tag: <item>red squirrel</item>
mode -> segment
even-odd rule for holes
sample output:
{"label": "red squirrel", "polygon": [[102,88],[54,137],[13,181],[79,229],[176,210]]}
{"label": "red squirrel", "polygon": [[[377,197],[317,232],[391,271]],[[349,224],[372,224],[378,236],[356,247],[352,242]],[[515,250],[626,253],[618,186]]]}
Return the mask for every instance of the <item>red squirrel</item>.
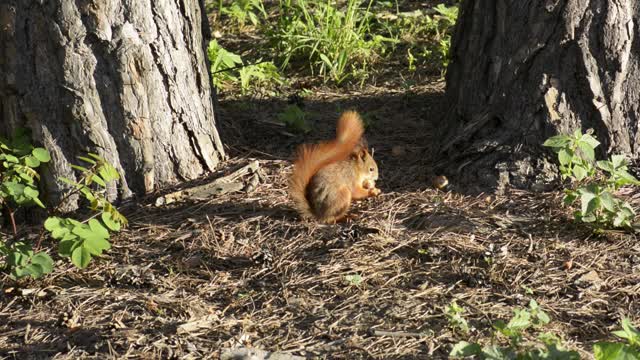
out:
{"label": "red squirrel", "polygon": [[361,119],[356,111],[345,111],[338,120],[336,139],[318,144],[304,144],[298,150],[297,157],[294,163],[294,169],[289,180],[289,193],[295,208],[304,219],[315,219],[322,223],[335,223],[345,220],[352,201],[380,195],[381,190],[375,187],[375,182],[378,178],[378,166],[362,141],[364,127]]}

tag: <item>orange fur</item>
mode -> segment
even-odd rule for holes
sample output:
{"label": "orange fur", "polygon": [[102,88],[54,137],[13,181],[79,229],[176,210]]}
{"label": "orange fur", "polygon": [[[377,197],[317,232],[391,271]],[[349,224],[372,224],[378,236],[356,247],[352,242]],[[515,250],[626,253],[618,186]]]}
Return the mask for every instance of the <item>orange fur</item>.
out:
{"label": "orange fur", "polygon": [[358,114],[353,111],[347,111],[341,115],[338,121],[336,139],[332,141],[318,144],[304,144],[299,148],[296,161],[294,163],[294,170],[290,178],[289,185],[289,192],[296,209],[303,217],[310,218],[314,216],[306,196],[306,189],[312,177],[316,174],[318,170],[327,165],[347,158],[358,143],[364,132],[363,126]]}
{"label": "orange fur", "polygon": [[[360,183],[367,176],[372,162],[375,169],[375,179],[377,179],[377,167],[366,150],[359,148],[364,129],[362,122],[358,114],[352,110],[343,113],[338,121],[336,139],[331,141],[313,145],[305,144],[300,147],[294,165],[294,169],[289,181],[289,194],[297,211],[305,218],[316,218],[323,222],[336,222],[347,213],[352,199],[365,197],[374,193],[363,189],[359,191],[355,188],[362,188]],[[322,169],[323,175],[313,178]]]}

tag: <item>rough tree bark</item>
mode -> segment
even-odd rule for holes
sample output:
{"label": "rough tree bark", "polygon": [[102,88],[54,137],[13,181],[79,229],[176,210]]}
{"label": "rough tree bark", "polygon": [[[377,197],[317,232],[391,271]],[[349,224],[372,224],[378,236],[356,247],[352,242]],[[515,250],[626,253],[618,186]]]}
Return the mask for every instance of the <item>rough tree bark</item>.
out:
{"label": "rough tree bark", "polygon": [[131,193],[144,194],[182,180],[193,179],[216,168],[225,155],[215,127],[211,92],[202,31],[208,32],[203,0],[59,0],[47,1],[25,0],[3,0],[0,6],[0,133],[7,136],[15,127],[29,127],[33,132],[35,141],[45,146],[52,154],[52,161],[45,170],[44,183],[51,201],[59,199],[63,191],[56,178],[60,176],[74,177],[69,164],[78,162],[75,157],[89,151],[99,153],[114,164],[124,175],[124,180],[117,192],[111,191],[111,197],[128,197]]}
{"label": "rough tree bark", "polygon": [[451,175],[458,175],[463,182],[474,183],[486,188],[507,183],[517,187],[528,187],[542,184],[553,168],[545,159],[541,143],[550,136],[580,128],[593,128],[602,144],[600,151],[617,151],[636,159],[639,153],[638,122],[640,115],[640,2],[635,0],[464,0],[451,48],[452,60],[447,72],[447,96],[451,102],[450,118],[446,126],[449,132],[442,146],[444,156],[450,164],[447,169]]}

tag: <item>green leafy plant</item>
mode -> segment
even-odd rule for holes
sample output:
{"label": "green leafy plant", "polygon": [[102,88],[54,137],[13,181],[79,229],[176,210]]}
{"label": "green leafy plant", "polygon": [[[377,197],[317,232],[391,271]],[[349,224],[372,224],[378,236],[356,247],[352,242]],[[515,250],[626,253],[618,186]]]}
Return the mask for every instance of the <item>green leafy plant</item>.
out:
{"label": "green leafy plant", "polygon": [[[44,225],[54,239],[60,239],[59,254],[71,258],[72,263],[81,268],[86,267],[93,256],[98,256],[111,247],[108,240],[112,231],[119,231],[127,222],[126,218],[106,199],[105,194],[109,183],[119,179],[119,174],[115,168],[99,155],[89,153],[87,157],[78,157],[90,166],[71,165],[74,169],[80,172],[79,182],[60,177],[60,181],[71,185],[71,190],[66,194],[61,203],[72,196],[79,194],[87,200],[94,215],[82,223],[72,218],[48,217]],[[45,208],[37,189],[37,182],[40,178],[36,168],[52,159],[46,149],[32,146],[30,140],[30,133],[26,130],[17,130],[10,142],[0,138],[0,164],[2,168],[0,175],[0,206],[8,212],[13,230],[14,238],[17,237],[17,226],[13,215],[15,207],[25,207],[36,205]],[[23,241],[14,241],[10,243],[0,237],[0,266],[6,270],[10,270],[10,275],[15,279],[27,276],[36,278],[53,271],[53,260],[46,252],[34,250],[31,245]],[[35,248],[40,249],[42,235]],[[57,207],[50,212],[56,213]]]}
{"label": "green leafy plant", "polygon": [[467,322],[462,315],[466,311],[454,301],[449,304],[446,309],[445,314],[448,320],[450,327],[462,331],[462,333],[467,334],[469,333],[469,327]]}
{"label": "green leafy plant", "polygon": [[439,4],[434,9],[437,13],[433,18],[431,27],[436,35],[434,39],[437,44],[437,51],[443,63],[444,68],[448,67],[449,52],[451,40],[451,36],[458,17],[458,6],[454,6],[448,7],[443,4]]}
{"label": "green leafy plant", "polygon": [[441,75],[444,74],[449,64],[451,40],[452,32],[458,17],[458,7],[454,6],[448,7],[443,4],[439,4],[434,9],[437,13],[432,17],[426,17],[425,26],[430,41],[423,47],[422,53],[427,61],[439,64]]}
{"label": "green leafy plant", "polygon": [[[541,329],[550,322],[548,315],[541,310],[532,299],[528,309],[515,311],[514,317],[506,324],[499,321],[494,324],[494,340],[504,337],[510,340],[507,346],[502,346],[494,344],[483,345],[464,341],[458,342],[453,348],[450,354],[452,358],[474,357],[480,359],[520,359],[527,360],[546,359],[571,360],[580,358],[577,352],[565,350],[562,345],[562,340],[555,335],[547,332],[540,333],[537,338],[537,343],[524,343],[524,336],[532,329]],[[626,342],[597,342],[593,347],[593,355],[596,360],[615,360],[640,359],[640,331],[632,325],[628,318],[624,318],[621,323],[622,329],[612,333]]]}
{"label": "green leafy plant", "polygon": [[[269,34],[275,46],[283,55],[282,68],[287,67],[291,61],[301,61],[307,63],[312,73],[318,73],[325,81],[331,80],[338,84],[349,78],[364,79],[367,74],[367,68],[383,50],[385,43],[395,40],[370,32],[372,15],[369,10],[373,1],[347,0],[342,8],[337,1],[316,2],[305,0],[280,0],[279,21]],[[361,6],[366,3],[364,10]]]}
{"label": "green leafy plant", "polygon": [[211,40],[208,46],[207,52],[211,65],[211,70],[213,83],[217,88],[222,89],[229,83],[234,83],[239,80],[232,70],[238,66],[244,64],[240,56],[229,51],[220,46],[216,40]]}
{"label": "green leafy plant", "polygon": [[241,90],[242,95],[246,95],[250,90],[261,87],[266,87],[274,85],[280,85],[284,83],[284,81],[277,68],[273,62],[262,62],[259,59],[257,64],[247,66],[240,68],[238,72],[240,80]]}
{"label": "green leafy plant", "polygon": [[5,266],[11,270],[10,275],[13,279],[18,279],[23,277],[30,276],[35,279],[53,271],[53,261],[49,255],[45,252],[34,252],[31,246],[22,242],[17,242],[8,246],[3,242],[0,241],[0,258],[5,258]]}
{"label": "green leafy plant", "polygon": [[350,285],[355,286],[359,286],[362,284],[363,280],[362,276],[359,274],[352,274],[350,275],[345,275],[344,278],[345,282]]}
{"label": "green leafy plant", "polygon": [[547,139],[543,145],[552,148],[558,155],[559,166],[562,179],[569,179],[575,188],[565,189],[564,204],[571,205],[580,199],[580,210],[575,211],[574,215],[576,220],[592,224],[597,229],[612,227],[619,227],[630,228],[635,217],[635,212],[629,203],[615,196],[615,192],[625,185],[640,185],[639,181],[628,172],[628,163],[623,155],[614,155],[608,160],[595,161],[595,148],[600,144],[592,135],[592,130],[587,131],[584,135],[579,129],[570,135],[558,135]]}
{"label": "green leafy plant", "polygon": [[[550,318],[538,305],[535,301],[531,300],[528,308],[515,310],[514,315],[507,323],[500,321],[495,322],[493,326],[494,330],[492,338],[492,343],[484,345],[462,341],[454,345],[449,357],[460,358],[472,356],[479,359],[579,359],[578,352],[564,350],[560,339],[551,333],[540,333],[534,343],[525,341],[525,337],[531,330],[540,329],[550,322]],[[496,342],[502,339],[508,340],[508,344],[502,345]]]}
{"label": "green leafy plant", "polygon": [[[0,139],[0,206],[8,215],[14,237],[17,237],[17,226],[14,214],[16,209],[20,207],[24,208],[35,205],[44,208],[45,206],[39,198],[38,183],[40,177],[36,169],[43,163],[48,163],[51,159],[50,154],[46,149],[33,146],[30,141],[30,132],[25,129],[17,129],[10,140]],[[0,267],[10,270],[12,278],[20,278],[26,276],[37,278],[51,271],[53,262],[46,252],[34,252],[30,245],[22,242],[9,243],[0,237]]]}
{"label": "green leafy plant", "polygon": [[419,10],[408,12],[398,12],[394,14],[383,12],[377,14],[381,32],[387,33],[389,37],[399,39],[407,45],[407,59],[409,71],[414,72],[418,63],[434,71],[444,74],[449,64],[451,37],[458,15],[458,6],[448,6],[440,4],[432,9],[433,14],[429,14],[425,11]]}
{"label": "green leafy plant", "polygon": [[451,6],[449,7],[443,4],[439,4],[433,8],[439,15],[438,19],[445,23],[444,26],[448,29],[456,24],[457,19],[459,11],[458,6]]}
{"label": "green leafy plant", "polygon": [[33,146],[30,142],[30,131],[23,129],[19,129],[14,134],[11,141],[0,139],[0,179],[0,204],[9,212],[14,230],[14,235],[16,231],[12,207],[22,207],[36,205],[44,208],[44,205],[39,198],[39,192],[37,189],[37,182],[40,177],[36,170],[41,164],[51,161],[50,155],[46,149]]}
{"label": "green leafy plant", "polygon": [[409,71],[414,72],[417,70],[415,63],[416,59],[412,53],[410,48],[408,49],[407,50],[407,55],[408,67]]}
{"label": "green leafy plant", "polygon": [[549,323],[551,318],[543,311],[539,307],[535,300],[531,300],[528,309],[516,309],[512,318],[507,324],[500,320],[497,320],[493,327],[500,333],[510,339],[511,345],[518,345],[522,340],[523,332],[531,327],[540,327]]}
{"label": "green leafy plant", "polygon": [[278,114],[277,118],[281,123],[285,124],[287,128],[291,131],[298,133],[307,133],[311,131],[311,127],[309,121],[307,113],[298,106],[294,104],[292,105],[288,105],[284,110],[284,111]]}
{"label": "green leafy plant", "polygon": [[262,0],[234,0],[226,7],[221,0],[219,3],[219,12],[230,17],[237,25],[239,29],[244,28],[248,19],[252,25],[257,26],[260,22],[260,14],[265,19],[267,15]]}
{"label": "green leafy plant", "polygon": [[246,95],[251,90],[257,88],[283,84],[284,81],[277,68],[272,62],[263,61],[259,59],[256,64],[245,65],[241,57],[225,49],[218,44],[216,40],[212,40],[209,44],[208,50],[208,54],[211,64],[211,70],[214,86],[222,90],[229,85],[239,83],[242,95]]}
{"label": "green leafy plant", "polygon": [[54,239],[59,240],[58,252],[61,256],[70,258],[72,263],[81,269],[87,267],[93,257],[99,256],[106,250],[110,249],[111,245],[109,241],[110,233],[119,231],[127,222],[126,218],[106,199],[105,194],[107,190],[108,183],[119,179],[119,174],[116,169],[103,158],[95,154],[89,153],[87,157],[78,157],[83,161],[88,163],[88,167],[72,165],[74,169],[80,172],[79,180],[75,181],[65,178],[60,179],[72,187],[65,198],[78,194],[82,195],[89,203],[90,209],[94,212],[93,216],[83,223],[72,218],[50,217],[46,220],[44,226]]}
{"label": "green leafy plant", "polygon": [[632,325],[629,319],[623,317],[621,324],[623,330],[615,331],[612,333],[621,338],[626,340],[626,343],[610,342],[598,342],[593,347],[595,360],[605,360],[640,359],[640,331]]}

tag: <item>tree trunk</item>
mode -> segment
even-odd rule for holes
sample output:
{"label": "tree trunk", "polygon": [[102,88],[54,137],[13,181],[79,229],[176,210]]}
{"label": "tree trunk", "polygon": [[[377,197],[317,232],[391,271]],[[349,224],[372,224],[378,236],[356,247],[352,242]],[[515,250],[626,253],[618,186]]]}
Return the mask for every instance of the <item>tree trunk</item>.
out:
{"label": "tree trunk", "polygon": [[90,151],[102,155],[119,169],[124,176],[121,186],[110,194],[111,199],[129,197],[132,193],[143,194],[185,180],[193,179],[216,168],[225,155],[215,127],[212,98],[202,31],[209,31],[202,0],[59,0],[47,1],[25,0],[3,0],[0,6],[0,95],[0,132],[7,136],[15,127],[27,127],[33,131],[35,142],[43,145],[51,152],[52,160],[44,171],[43,181],[51,202],[59,200],[64,190],[57,177],[74,177],[70,164],[79,162],[76,157]]}
{"label": "tree trunk", "polygon": [[481,187],[493,187],[508,183],[517,187],[528,187],[545,182],[555,167],[546,162],[541,144],[550,136],[580,128],[593,128],[601,143],[601,153],[613,151],[626,154],[633,158],[638,157],[638,120],[640,116],[640,36],[639,32],[640,2],[633,0],[594,1],[574,0],[464,0],[451,48],[452,59],[447,74],[447,97],[452,103],[445,141],[442,146],[448,172],[462,181],[477,184]]}

